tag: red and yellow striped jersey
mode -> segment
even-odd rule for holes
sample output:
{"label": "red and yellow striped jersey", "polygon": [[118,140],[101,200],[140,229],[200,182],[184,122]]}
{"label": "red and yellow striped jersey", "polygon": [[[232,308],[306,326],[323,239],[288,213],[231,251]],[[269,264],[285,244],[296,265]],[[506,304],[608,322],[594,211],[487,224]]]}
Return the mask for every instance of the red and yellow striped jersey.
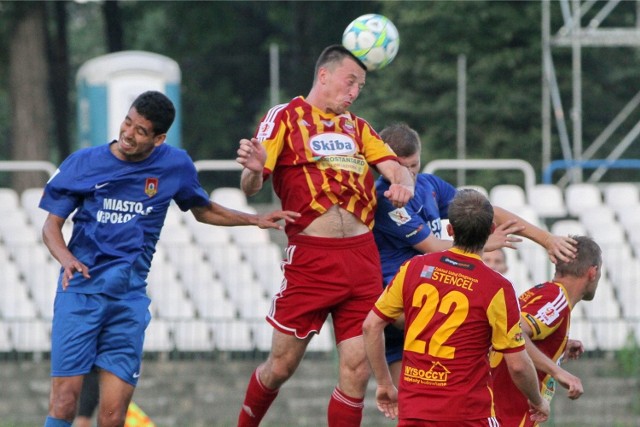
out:
{"label": "red and yellow striped jersey", "polygon": [[[524,292],[519,298],[522,320],[527,322],[533,332],[531,338],[539,350],[552,360],[559,363],[566,347],[570,325],[571,306],[564,287],[559,283],[547,282],[536,286]],[[519,391],[511,379],[506,365],[499,354],[491,354],[492,373],[494,382],[496,409],[501,424],[508,426],[531,427],[537,424],[529,419],[527,398]],[[540,382],[542,396],[550,402],[556,390],[557,384],[553,378],[538,370],[538,378]]]}
{"label": "red and yellow striped jersey", "polygon": [[405,338],[399,392],[399,419],[414,419],[436,421],[455,421],[485,419],[495,416],[491,386],[488,355],[491,346],[504,352],[524,351],[524,341],[519,321],[519,307],[512,284],[504,277],[487,267],[476,254],[467,253],[454,248],[446,251],[417,256],[404,263],[397,274],[375,304],[374,311],[384,319],[391,321],[405,313]]}
{"label": "red and yellow striped jersey", "polygon": [[288,103],[272,107],[260,123],[255,136],[261,141],[267,152],[264,174],[265,179],[273,173],[273,187],[281,201],[283,209],[301,212],[301,217],[294,224],[286,223],[286,233],[291,236],[301,231],[315,219],[336,204],[353,214],[372,229],[376,201],[374,178],[369,167],[385,160],[398,160],[393,152],[365,120],[348,112],[338,115],[324,112],[306,102],[303,97],[296,97]]}

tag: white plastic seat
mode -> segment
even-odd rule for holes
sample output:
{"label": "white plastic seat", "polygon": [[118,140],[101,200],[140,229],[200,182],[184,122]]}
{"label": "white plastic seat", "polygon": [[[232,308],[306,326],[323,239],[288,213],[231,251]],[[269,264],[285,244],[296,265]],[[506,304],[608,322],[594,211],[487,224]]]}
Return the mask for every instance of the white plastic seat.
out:
{"label": "white plastic seat", "polygon": [[486,197],[489,198],[489,192],[485,187],[477,185],[464,185],[457,187],[458,190],[463,189],[470,189],[478,191]]}
{"label": "white plastic seat", "polygon": [[257,244],[265,244],[270,242],[269,232],[265,229],[261,229],[254,226],[239,226],[237,227],[230,227],[229,230],[233,240],[237,245],[242,246]]}
{"label": "white plastic seat", "polygon": [[618,220],[623,227],[627,230],[629,230],[633,228],[637,228],[640,224],[640,206],[631,206],[617,212],[617,216]]}
{"label": "white plastic seat", "polygon": [[173,350],[174,346],[171,337],[171,328],[169,323],[162,319],[153,318],[145,330],[145,334],[143,350],[146,352],[167,352]]}
{"label": "white plastic seat", "polygon": [[599,282],[597,290],[593,300],[581,302],[585,316],[596,321],[605,320],[620,319],[621,317],[620,307],[618,303],[611,283],[604,277],[602,277]]}
{"label": "white plastic seat", "polygon": [[621,319],[612,319],[605,322],[596,322],[593,324],[594,332],[596,337],[598,348],[602,350],[620,350],[625,346],[629,332],[628,323]]}
{"label": "white plastic seat", "polygon": [[248,323],[243,320],[234,320],[227,322],[211,322],[213,330],[213,338],[216,349],[222,351],[249,351],[253,350],[254,346],[251,335],[251,331]]}
{"label": "white plastic seat", "polygon": [[253,337],[254,342],[257,350],[261,351],[266,352],[270,351],[272,342],[273,328],[270,324],[263,320],[259,320],[261,321],[250,322],[250,326]]}
{"label": "white plastic seat", "polygon": [[262,319],[268,314],[271,308],[271,299],[263,296],[256,296],[246,299],[236,300],[236,304],[241,318],[245,319],[245,320]]}
{"label": "white plastic seat", "polygon": [[567,186],[565,190],[565,202],[568,212],[571,216],[578,217],[580,213],[586,210],[602,205],[602,197],[600,189],[595,184],[587,183],[572,183]]}
{"label": "white plastic seat", "polygon": [[0,212],[8,212],[15,211],[20,209],[19,195],[14,189],[10,188],[0,188]]}
{"label": "white plastic seat", "polygon": [[334,350],[335,344],[334,339],[333,328],[331,322],[327,321],[323,326],[319,334],[315,334],[307,347],[307,351],[312,352],[329,352]]}
{"label": "white plastic seat", "polygon": [[235,318],[237,309],[236,305],[226,296],[223,284],[215,279],[207,283],[202,283],[198,286],[189,289],[190,294],[200,318],[207,319],[224,319],[229,320]]}
{"label": "white plastic seat", "polygon": [[530,190],[527,195],[528,197],[528,204],[535,210],[539,217],[544,218],[559,218],[567,216],[567,210],[563,196],[562,190],[558,186],[550,184],[535,184]]}
{"label": "white plastic seat", "polygon": [[579,220],[585,227],[588,232],[601,228],[617,226],[617,220],[613,209],[605,205],[594,207],[584,211],[579,214]]}
{"label": "white plastic seat", "polygon": [[0,297],[0,313],[4,319],[34,319],[38,316],[36,310],[30,298],[26,287],[20,280],[13,282],[4,282],[2,299]]}
{"label": "white plastic seat", "polygon": [[39,204],[43,194],[44,188],[40,187],[34,187],[23,190],[20,196],[20,202],[22,207],[26,213],[34,227],[41,228],[47,215],[47,212],[39,208]]}
{"label": "white plastic seat", "polygon": [[565,236],[574,235],[578,236],[587,234],[587,231],[585,227],[580,221],[572,219],[567,219],[554,222],[551,227],[551,233],[558,236]]}
{"label": "white plastic seat", "polygon": [[15,350],[19,352],[48,352],[51,348],[51,341],[49,331],[49,326],[48,322],[33,319],[31,320],[20,320],[12,321],[9,325],[11,337]]}
{"label": "white plastic seat", "polygon": [[246,195],[244,193],[241,189],[232,187],[221,187],[212,191],[210,195],[211,196],[211,200],[225,207],[245,211],[249,207]]}
{"label": "white plastic seat", "polygon": [[9,327],[7,323],[0,321],[0,353],[4,353],[9,352],[13,349],[13,345],[10,338],[9,333]]}
{"label": "white plastic seat", "polygon": [[174,325],[173,335],[176,349],[180,351],[191,352],[200,352],[213,351],[214,347],[212,337],[211,327],[208,322],[201,320],[193,320],[189,321],[179,322]]}
{"label": "white plastic seat", "polygon": [[527,205],[525,193],[522,187],[510,184],[500,184],[502,185],[497,185],[491,188],[489,192],[489,198],[492,204],[492,205],[500,207],[507,210],[512,211],[524,206]]}
{"label": "white plastic seat", "polygon": [[239,246],[245,259],[251,266],[265,290],[268,294],[272,294],[279,288],[283,278],[282,264],[283,260],[283,255],[279,246],[271,241],[266,243],[246,245]]}
{"label": "white plastic seat", "polygon": [[611,183],[606,185],[603,190],[604,201],[607,206],[611,207],[614,211],[618,212],[633,206],[640,206],[640,189],[637,184],[628,182],[626,183],[620,182],[618,183]]}
{"label": "white plastic seat", "polygon": [[583,345],[586,351],[590,351],[597,350],[598,346],[592,323],[590,320],[578,318],[572,318],[570,326],[569,338],[579,340],[583,343]]}

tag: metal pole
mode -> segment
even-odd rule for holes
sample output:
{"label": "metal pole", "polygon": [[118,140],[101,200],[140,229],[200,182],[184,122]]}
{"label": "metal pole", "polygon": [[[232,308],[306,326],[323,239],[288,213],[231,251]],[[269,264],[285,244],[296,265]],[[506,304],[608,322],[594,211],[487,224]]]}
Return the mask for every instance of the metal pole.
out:
{"label": "metal pole", "polygon": [[[578,161],[582,161],[582,95],[581,72],[581,43],[580,0],[572,0],[573,11],[572,40],[572,70],[573,82],[572,86],[573,96],[573,106],[572,113],[573,133],[574,137],[573,146],[574,159]],[[582,182],[582,170],[578,167],[573,170],[573,182]]]}
{"label": "metal pole", "polygon": [[[457,119],[457,158],[463,161],[466,157],[466,76],[466,55],[459,55],[457,64],[458,74]],[[466,182],[466,169],[458,169],[457,174],[457,186],[463,186]]]}
{"label": "metal pole", "polygon": [[279,48],[277,43],[271,43],[269,48],[270,56],[270,105],[274,106],[275,105],[279,104]]}

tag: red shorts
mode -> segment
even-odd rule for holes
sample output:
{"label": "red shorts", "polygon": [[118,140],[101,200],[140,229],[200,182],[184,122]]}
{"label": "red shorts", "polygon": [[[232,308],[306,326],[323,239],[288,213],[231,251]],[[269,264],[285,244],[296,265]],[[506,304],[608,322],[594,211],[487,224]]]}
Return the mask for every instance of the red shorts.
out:
{"label": "red shorts", "polygon": [[465,421],[426,421],[409,419],[399,420],[397,426],[400,427],[500,427],[500,424],[494,416],[490,418]]}
{"label": "red shorts", "polygon": [[337,343],[347,339],[362,335],[362,323],[382,291],[382,281],[380,260],[373,236],[370,232],[359,236],[344,238],[328,238],[297,235],[290,238],[286,251],[287,259],[283,261],[284,278],[280,291],[275,295],[267,319],[279,331],[304,339],[311,333],[318,333],[330,313],[331,314]]}

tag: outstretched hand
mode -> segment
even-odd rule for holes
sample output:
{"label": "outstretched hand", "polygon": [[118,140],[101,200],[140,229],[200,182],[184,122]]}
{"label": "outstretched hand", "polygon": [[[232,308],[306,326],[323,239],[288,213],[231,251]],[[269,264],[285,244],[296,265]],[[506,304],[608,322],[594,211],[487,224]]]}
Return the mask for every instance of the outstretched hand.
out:
{"label": "outstretched hand", "polygon": [[545,242],[545,247],[548,253],[550,261],[555,264],[559,261],[568,262],[572,260],[576,257],[577,248],[576,247],[577,242],[573,238],[554,235],[550,235]]}
{"label": "outstretched hand", "polygon": [[519,225],[516,219],[512,219],[504,222],[495,228],[494,230],[490,235],[484,247],[484,251],[488,252],[502,248],[506,248],[517,249],[514,243],[522,242],[521,238],[513,236],[512,234],[522,231],[525,227],[524,225]]}
{"label": "outstretched hand", "polygon": [[388,199],[394,207],[399,208],[405,206],[408,202],[414,195],[414,187],[406,185],[398,184],[391,184],[388,190],[384,191],[384,196]]}
{"label": "outstretched hand", "polygon": [[584,352],[584,348],[583,343],[579,340],[571,339],[569,338],[566,345],[565,352],[566,357],[571,360],[575,360],[579,358]]}
{"label": "outstretched hand", "polygon": [[393,383],[388,385],[378,385],[376,392],[376,404],[378,409],[388,418],[392,419],[396,419],[398,415],[398,411],[397,390]]}
{"label": "outstretched hand", "polygon": [[300,217],[299,213],[291,211],[274,211],[266,214],[258,215],[258,221],[257,226],[262,229],[271,228],[280,230],[283,228],[277,221],[283,220],[286,222],[294,223],[296,219]]}

